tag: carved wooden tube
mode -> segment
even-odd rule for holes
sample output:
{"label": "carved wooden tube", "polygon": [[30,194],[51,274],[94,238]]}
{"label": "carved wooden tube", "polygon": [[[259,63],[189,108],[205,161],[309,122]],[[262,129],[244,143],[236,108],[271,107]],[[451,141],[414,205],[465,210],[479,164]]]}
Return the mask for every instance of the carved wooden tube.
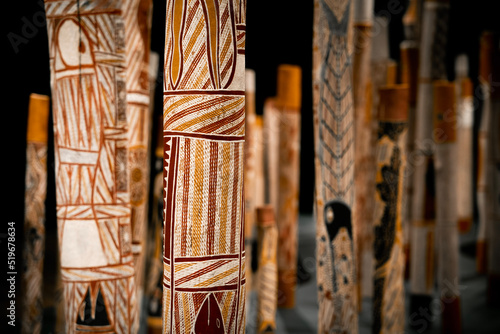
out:
{"label": "carved wooden tube", "polygon": [[384,86],[379,90],[380,98],[378,113],[378,127],[376,150],[376,181],[375,204],[373,214],[375,270],[374,275],[373,324],[372,333],[398,333],[404,331],[405,317],[404,286],[404,253],[403,234],[401,222],[401,213],[404,171],[406,160],[406,144],[409,90],[407,85]]}
{"label": "carved wooden tube", "polygon": [[[493,87],[491,94],[491,112],[490,116],[489,129],[487,161],[487,178],[490,188],[488,198],[489,202],[488,221],[488,233],[489,237],[488,256],[488,274],[487,301],[490,306],[496,307],[500,306],[500,93],[498,88]],[[496,83],[500,82],[500,50],[499,46],[500,36],[496,33],[494,37],[494,44],[492,66],[492,83]]]}
{"label": "carved wooden tube", "polygon": [[256,156],[255,125],[256,121],[255,102],[255,72],[250,69],[245,69],[245,78],[246,82],[245,91],[245,141],[244,179],[245,217],[245,233],[246,277],[247,297],[253,286],[252,270],[251,266],[252,260],[252,243],[254,239],[255,211],[255,204]]}
{"label": "carved wooden tube", "polygon": [[351,76],[350,71],[350,52],[348,48],[348,33],[350,22],[351,1],[330,1],[316,0],[314,7],[313,78],[313,105],[315,145],[315,168],[316,172],[315,207],[317,226],[317,244],[316,248],[319,315],[318,332],[342,331],[357,333],[358,329],[357,312],[356,263],[353,227],[351,218],[352,206],[354,202],[354,112],[352,108]]}
{"label": "carved wooden tube", "polygon": [[125,34],[122,1],[90,1],[84,6],[78,1],[56,1],[46,0],[45,5],[49,42],[55,145],[57,214],[62,277],[65,297],[66,333],[97,330],[119,333],[132,333],[138,330],[138,312],[132,244],[129,173],[127,169],[129,153],[128,139],[129,133],[127,112]]}
{"label": "carved wooden tube", "polygon": [[442,333],[461,333],[461,315],[460,308],[458,259],[459,255],[459,245],[457,223],[458,219],[457,212],[457,148],[455,83],[442,80],[434,82],[434,139],[436,144],[435,151],[436,199],[436,240],[438,271],[438,284],[442,306]]}
{"label": "carved wooden tube", "polygon": [[473,178],[473,128],[473,86],[472,82],[468,77],[468,71],[467,56],[461,54],[456,61],[456,89],[457,111],[457,183],[457,203],[458,225],[459,230],[462,234],[468,232],[471,228],[473,216],[473,205],[474,201],[473,194],[473,186],[472,182]]}
{"label": "carved wooden tube", "polygon": [[243,180],[245,124],[245,2],[236,0],[176,0],[167,2],[164,78],[163,128],[164,140],[164,232],[163,333],[245,333],[245,265]]}
{"label": "carved wooden tube", "polygon": [[257,318],[257,333],[274,333],[276,329],[276,314],[278,299],[278,240],[278,229],[275,220],[274,210],[271,205],[261,206],[256,208],[256,214],[258,249],[257,253],[259,270],[256,283],[258,295]]}
{"label": "carved wooden tube", "polygon": [[[33,333],[37,334],[41,332],[43,312],[43,270],[45,247],[45,201],[47,189],[47,152],[49,105],[49,97],[44,95],[31,94],[29,103],[27,135],[26,160],[25,210],[24,231],[25,238],[23,251],[24,269],[22,280],[23,290],[22,333]],[[15,226],[8,225],[8,237],[15,236]]]}
{"label": "carved wooden tube", "polygon": [[[432,134],[433,130],[433,92],[432,81],[446,77],[445,53],[446,47],[446,39],[449,4],[448,0],[425,0],[423,7],[423,11],[420,54],[416,112],[415,149],[408,164],[409,172],[413,178],[413,190],[411,207],[410,276],[410,314],[417,313],[420,308],[429,309],[434,285],[434,242],[435,208],[434,179]],[[420,314],[415,320],[424,317]]]}
{"label": "carved wooden tube", "polygon": [[127,115],[129,127],[129,150],[128,163],[130,183],[131,220],[132,238],[132,252],[134,256],[134,261],[138,303],[142,306],[142,300],[144,288],[145,264],[145,248],[147,237],[147,222],[150,161],[149,157],[151,137],[151,125],[152,111],[149,107],[150,99],[149,79],[150,39],[152,0],[132,0],[124,1],[125,43],[127,72],[126,77],[127,103]]}
{"label": "carved wooden tube", "polygon": [[418,73],[418,67],[419,49],[417,43],[411,40],[406,40],[401,43],[400,52],[401,59],[400,63],[401,83],[409,86],[408,111],[408,120],[407,143],[406,151],[408,164],[406,164],[403,185],[404,188],[403,193],[401,218],[404,238],[405,262],[405,279],[409,279],[410,265],[410,224],[412,215],[411,211],[411,207],[413,191],[413,180],[412,173],[414,152],[416,113],[416,104]]}
{"label": "carved wooden tube", "polygon": [[361,286],[364,276],[371,276],[372,270],[372,250],[373,236],[372,223],[373,199],[372,190],[374,186],[374,176],[375,165],[373,153],[372,124],[371,95],[369,82],[371,62],[372,25],[373,9],[373,0],[356,0],[354,6],[354,21],[353,25],[354,31],[353,78],[353,95],[355,122],[355,135],[354,186],[356,190],[353,215],[353,223],[355,228],[357,240],[358,296],[360,298],[365,287]]}
{"label": "carved wooden tube", "polygon": [[298,226],[298,208],[299,186],[300,155],[301,105],[301,68],[293,65],[280,65],[278,69],[276,106],[279,111],[279,146],[278,177],[277,181],[279,191],[278,195],[277,224],[279,233],[278,246],[278,303],[279,307],[291,308],[295,306],[295,295],[297,272]]}
{"label": "carved wooden tube", "polygon": [[489,143],[489,125],[491,122],[491,87],[490,78],[492,74],[493,32],[485,32],[481,35],[480,44],[480,48],[479,81],[483,97],[483,103],[479,129],[478,134],[478,150],[477,197],[478,216],[479,222],[476,249],[476,267],[478,272],[483,274],[487,272],[487,267],[488,261],[487,257],[488,249],[488,232],[487,228],[488,212],[489,182],[487,178]]}

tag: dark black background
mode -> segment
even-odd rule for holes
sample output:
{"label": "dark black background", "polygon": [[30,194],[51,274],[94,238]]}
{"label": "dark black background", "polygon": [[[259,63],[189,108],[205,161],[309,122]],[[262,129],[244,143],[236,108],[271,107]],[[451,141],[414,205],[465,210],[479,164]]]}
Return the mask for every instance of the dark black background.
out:
{"label": "dark black background", "polygon": [[[7,222],[15,221],[17,229],[17,259],[18,273],[22,272],[22,230],[23,222],[26,132],[29,93],[50,94],[48,46],[46,27],[43,22],[44,10],[42,0],[27,1],[8,1],[3,3],[2,20],[2,47],[1,52],[3,63],[1,73],[2,115],[0,119],[3,148],[1,158],[2,195],[0,217],[0,286],[7,287],[5,275],[7,264],[7,246],[6,241]],[[313,147],[311,70],[312,66],[312,27],[313,1],[294,2],[282,0],[262,1],[247,1],[247,34],[246,57],[247,67],[256,70],[256,84],[257,112],[261,114],[264,98],[275,95],[277,65],[285,63],[299,65],[303,68],[302,132],[300,212],[312,213],[314,176],[314,152]],[[453,68],[455,56],[460,53],[468,53],[470,62],[470,75],[477,85],[479,34],[484,30],[499,30],[498,11],[493,1],[483,0],[468,1],[464,0],[452,0],[451,4],[447,58],[449,80],[454,78]],[[165,1],[155,1],[152,35],[152,49],[161,54],[160,67],[163,59]],[[49,149],[48,166],[47,229],[52,231],[56,227],[53,150]],[[391,58],[399,59],[398,46],[403,36],[401,20],[402,14],[391,16],[390,32]],[[14,34],[26,37],[26,43],[20,44],[16,51],[9,39]],[[159,90],[155,100],[157,115],[161,115],[162,95]],[[0,310],[5,310],[7,289],[1,288],[0,293],[2,302]],[[387,0],[376,0],[376,11],[387,9]],[[4,328],[7,321],[4,311],[0,311],[0,328]],[[17,299],[17,324],[20,325],[20,299]],[[26,22],[32,22],[32,29],[25,29]],[[401,0],[401,5],[406,6],[407,0]],[[52,135],[52,130],[49,126],[49,139]],[[163,73],[160,69],[159,83]],[[19,298],[20,281],[17,286]]]}

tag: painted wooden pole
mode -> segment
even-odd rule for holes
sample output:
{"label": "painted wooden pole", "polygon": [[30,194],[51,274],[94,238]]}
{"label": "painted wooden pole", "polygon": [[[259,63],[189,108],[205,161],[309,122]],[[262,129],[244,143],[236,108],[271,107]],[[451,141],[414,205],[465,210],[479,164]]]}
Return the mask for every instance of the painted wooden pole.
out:
{"label": "painted wooden pole", "polygon": [[261,206],[256,208],[256,219],[258,235],[258,266],[259,270],[257,278],[258,303],[257,310],[257,333],[274,333],[276,330],[276,315],[278,299],[278,229],[275,220],[274,210],[271,205]]}
{"label": "painted wooden pole", "polygon": [[436,240],[438,271],[438,285],[440,293],[440,298],[443,306],[441,315],[442,323],[442,333],[461,333],[461,320],[459,286],[459,244],[457,224],[458,219],[457,210],[457,185],[457,123],[455,89],[455,84],[444,80],[434,81],[434,139],[436,144],[435,151],[436,201]]}
{"label": "painted wooden pole", "polygon": [[[446,77],[445,55],[449,5],[449,1],[445,0],[434,1],[426,0],[423,6],[423,10],[417,98],[414,151],[408,163],[409,173],[413,178],[413,190],[411,207],[410,274],[410,314],[419,313],[419,309],[430,310],[430,304],[434,287],[434,239],[435,217],[434,171],[433,162],[433,90],[432,81]],[[424,320],[429,324],[428,319]],[[414,323],[418,322],[415,318]]]}
{"label": "painted wooden pole", "polygon": [[126,81],[125,24],[121,1],[91,1],[82,6],[78,0],[57,1],[45,0],[49,44],[55,144],[57,214],[62,277],[64,289],[66,318],[66,333],[97,330],[119,333],[132,333],[138,331],[138,314],[132,244],[129,173],[127,168],[129,155]]}
{"label": "painted wooden pole", "polygon": [[294,65],[280,65],[278,69],[276,106],[279,112],[279,129],[278,134],[279,138],[278,161],[278,192],[277,223],[279,233],[278,244],[278,307],[291,308],[295,306],[295,295],[297,275],[298,227],[298,214],[300,159],[301,109],[301,68]]}
{"label": "painted wooden pole", "polygon": [[127,72],[126,79],[127,101],[127,116],[129,127],[129,153],[128,160],[129,167],[132,240],[132,251],[134,259],[138,304],[142,306],[142,299],[144,294],[145,258],[145,246],[147,238],[147,221],[150,161],[149,157],[151,137],[151,125],[152,111],[149,107],[150,101],[149,76],[149,58],[152,5],[152,0],[133,0],[124,2],[125,39]]}
{"label": "painted wooden pole", "polygon": [[478,273],[485,274],[487,270],[488,261],[487,257],[488,251],[488,239],[489,231],[487,230],[488,210],[489,184],[487,172],[489,146],[489,125],[491,121],[491,87],[492,65],[493,43],[493,33],[489,32],[485,32],[481,36],[480,47],[479,81],[483,97],[483,103],[480,123],[478,135],[478,153],[477,198],[478,214],[479,222],[476,249],[476,268]]}
{"label": "painted wooden pole", "polygon": [[[416,102],[418,79],[419,51],[419,47],[418,43],[420,34],[421,12],[421,0],[410,0],[407,10],[403,18],[403,23],[405,35],[405,39],[400,46],[400,53],[399,82],[409,86],[407,134],[406,151],[407,161],[412,159],[414,149],[416,114]],[[401,213],[401,222],[403,233],[403,237],[405,260],[405,270],[404,275],[405,279],[409,279],[410,275],[410,251],[411,207],[413,191],[413,178],[406,163],[404,171],[402,200]]]}
{"label": "painted wooden pole", "polygon": [[[49,105],[49,97],[44,95],[31,94],[28,113],[28,125],[27,129],[25,205],[24,236],[25,236],[23,253],[24,269],[22,279],[23,288],[22,333],[41,333],[43,310],[43,266],[45,250],[45,201],[47,189],[47,152]],[[15,226],[8,225],[8,237],[15,236]]]}
{"label": "painted wooden pole", "polygon": [[163,115],[157,121],[158,132],[155,153],[155,175],[153,183],[153,203],[152,217],[148,227],[147,256],[147,277],[145,288],[145,292],[148,297],[147,308],[147,334],[158,334],[162,333],[162,317],[163,259],[162,227],[163,215]]}
{"label": "painted wooden pole", "polygon": [[389,23],[388,19],[384,16],[375,16],[373,19],[373,31],[371,44],[377,47],[373,47],[371,53],[371,64],[370,75],[372,83],[372,122],[375,133],[378,126],[376,119],[379,95],[378,91],[382,86],[396,84],[398,69],[397,64],[394,60],[390,59],[389,50],[389,33],[388,29]]}
{"label": "painted wooden pole", "polygon": [[[162,238],[163,179],[162,181],[163,167],[163,115],[156,119],[156,123],[153,118],[153,125],[157,130],[157,134],[154,152],[154,168],[151,176],[153,179],[151,193],[152,191],[152,210],[151,218],[148,222],[147,233],[147,241],[145,245],[146,259],[146,276],[144,289],[146,301],[146,333],[151,334],[156,334],[161,333],[162,329],[162,273],[163,269]],[[159,54],[155,52],[150,52],[149,72],[150,88],[150,102],[149,107],[154,115],[154,97],[157,87],[156,83],[158,78]]]}
{"label": "painted wooden pole", "polygon": [[[252,244],[254,239],[255,211],[255,181],[256,177],[255,136],[256,119],[255,104],[255,72],[250,69],[245,69],[245,76],[246,83],[245,90],[245,143],[244,178],[245,216],[245,230],[246,276],[247,296],[248,296],[253,285],[252,268],[251,269],[252,257]],[[247,303],[249,300],[247,297]]]}
{"label": "painted wooden pole", "polygon": [[255,199],[256,157],[256,149],[255,132],[256,122],[255,99],[255,72],[250,69],[246,69],[245,74],[246,85],[245,92],[245,96],[246,100],[245,109],[246,118],[245,123],[245,167],[244,171],[245,185],[245,237],[252,241],[253,235],[255,216]]}
{"label": "painted wooden pole", "polygon": [[264,103],[264,109],[263,113],[264,127],[265,164],[266,202],[276,208],[278,208],[279,196],[279,140],[280,112],[276,105],[276,98],[272,97],[266,99]]}
{"label": "painted wooden pole", "polygon": [[374,250],[375,260],[373,312],[373,318],[372,333],[404,333],[405,321],[404,276],[404,249],[401,219],[404,171],[406,160],[406,144],[409,90],[407,85],[384,86],[379,90],[380,98],[378,117],[379,128],[378,129],[376,151],[376,184],[374,218]]}
{"label": "painted wooden pole", "polygon": [[266,203],[271,205],[275,208],[278,208],[279,194],[279,137],[280,115],[279,110],[276,105],[276,97],[268,97],[264,102],[264,114],[263,118],[264,122],[264,148],[265,184]]}
{"label": "painted wooden pole", "polygon": [[[493,86],[491,93],[491,116],[489,124],[488,165],[487,179],[490,186],[489,204],[488,221],[489,240],[488,255],[488,285],[487,289],[488,303],[491,306],[496,307],[500,306],[500,92],[498,87]],[[496,83],[500,82],[500,47],[499,49],[500,36],[495,34],[494,39],[494,43],[492,67],[492,83]]]}
{"label": "painted wooden pole", "polygon": [[421,0],[410,0],[408,6],[407,10],[403,18],[403,23],[405,35],[405,40],[418,41],[420,32],[420,22],[421,14],[420,16],[421,6]]}
{"label": "painted wooden pole", "polygon": [[[410,0],[408,8],[403,18],[403,23],[405,34],[405,39],[400,46],[400,83],[409,85],[408,133],[407,134],[407,160],[410,160],[413,155],[415,135],[415,116],[418,76],[419,54],[419,47],[418,43],[420,31],[420,14],[421,0]],[[405,170],[402,212],[402,224],[404,237],[405,259],[405,279],[409,279],[409,272],[410,246],[409,242],[410,238],[411,207],[413,188],[411,175],[407,166]]]}
{"label": "painted wooden pole", "polygon": [[461,233],[466,233],[471,229],[473,218],[473,205],[474,201],[473,194],[473,135],[472,131],[473,121],[473,86],[472,82],[468,77],[468,60],[466,55],[459,55],[456,60],[456,87],[457,109],[457,165],[457,183],[460,185],[457,188],[457,196],[458,228]]}
{"label": "painted wooden pole", "polygon": [[[374,207],[373,189],[375,188],[376,167],[375,166],[375,156],[376,136],[378,128],[377,115],[377,110],[379,103],[379,89],[384,86],[390,84],[395,84],[394,78],[391,69],[395,62],[389,58],[388,23],[385,17],[373,17],[373,31],[371,44],[376,47],[371,48],[370,69],[368,79],[367,113],[369,113],[370,131],[366,136],[370,137],[370,150],[365,152],[368,156],[368,167],[364,166],[365,180],[367,184],[362,186],[372,190],[369,196],[371,202],[367,203],[366,213],[372,214]],[[358,247],[362,247],[363,251],[362,257],[359,261],[362,272],[358,277],[361,279],[360,285],[361,289],[361,297],[373,297],[373,279],[375,264],[373,250],[374,237],[373,230],[373,216],[370,216],[370,223],[369,227],[357,229],[363,236],[363,240],[359,240]],[[355,116],[355,120],[359,122],[359,119]],[[357,193],[357,187],[355,187]]]}
{"label": "painted wooden pole", "polygon": [[315,141],[315,167],[316,171],[315,208],[317,223],[317,245],[316,249],[319,314],[318,332],[323,333],[332,331],[358,333],[357,310],[357,295],[355,244],[355,237],[351,215],[354,198],[354,112],[352,106],[352,100],[350,64],[351,56],[348,47],[348,35],[352,1],[332,1],[316,0],[314,7],[313,80],[313,102]]}
{"label": "painted wooden pole", "polygon": [[255,146],[255,164],[256,168],[255,175],[255,206],[261,206],[266,203],[265,194],[265,183],[264,160],[264,131],[265,127],[262,115],[256,115],[256,119],[254,132]]}
{"label": "painted wooden pole", "polygon": [[409,95],[407,145],[407,160],[411,162],[405,166],[404,187],[402,203],[402,211],[401,216],[404,239],[405,261],[405,279],[409,279],[410,265],[410,239],[411,219],[412,215],[411,211],[411,207],[413,191],[413,178],[410,169],[413,163],[415,137],[417,84],[418,80],[418,67],[419,51],[418,44],[412,40],[406,40],[401,43],[400,50],[401,78],[400,80],[402,84],[407,84],[409,88]]}
{"label": "painted wooden pole", "polygon": [[[373,151],[372,124],[373,120],[371,106],[370,91],[371,87],[369,83],[371,62],[373,4],[373,0],[356,0],[354,6],[354,24],[353,85],[353,93],[355,128],[355,135],[354,186],[356,190],[353,215],[353,222],[357,229],[357,241],[358,295],[359,299],[363,294],[363,288],[361,284],[364,276],[371,275],[373,269],[371,264],[373,236],[372,223],[372,215],[374,202],[372,192],[375,177],[374,173],[375,165]],[[368,264],[363,267],[363,259]],[[358,306],[362,305],[361,300],[358,300]]]}
{"label": "painted wooden pole", "polygon": [[237,0],[214,0],[192,1],[177,0],[167,2],[164,83],[163,129],[164,137],[164,267],[163,290],[163,333],[245,333],[245,265],[243,180],[245,123],[245,2]]}

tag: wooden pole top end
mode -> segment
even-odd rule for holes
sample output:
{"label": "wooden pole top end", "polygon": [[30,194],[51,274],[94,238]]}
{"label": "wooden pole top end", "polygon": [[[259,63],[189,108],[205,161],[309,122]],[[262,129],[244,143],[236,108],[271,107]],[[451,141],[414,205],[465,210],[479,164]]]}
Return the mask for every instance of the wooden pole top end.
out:
{"label": "wooden pole top end", "polygon": [[408,118],[409,90],[408,85],[404,84],[397,85],[392,85],[381,87],[379,90],[379,98],[380,96],[378,111],[378,120],[384,122],[406,122]]}
{"label": "wooden pole top end", "polygon": [[34,94],[34,93],[30,95],[29,106],[28,120],[27,137],[27,142],[32,142],[47,143],[48,137],[48,129],[49,107],[49,97],[44,95]]}
{"label": "wooden pole top end", "polygon": [[261,227],[266,227],[275,225],[275,220],[274,209],[272,205],[263,205],[265,206],[260,206],[256,208],[256,217],[257,225]]}
{"label": "wooden pole top end", "polygon": [[245,72],[245,91],[248,93],[255,93],[255,71],[251,69],[246,69]]}
{"label": "wooden pole top end", "polygon": [[278,67],[277,82],[277,91],[276,104],[281,107],[285,107],[292,110],[297,110],[297,112],[300,112],[301,104],[301,94],[302,72],[300,66],[294,65],[283,64]]}
{"label": "wooden pole top end", "polygon": [[255,124],[258,127],[262,128],[263,126],[263,116],[261,115],[256,115]]}
{"label": "wooden pole top end", "polygon": [[409,85],[409,102],[412,106],[416,104],[417,93],[418,77],[419,55],[419,49],[418,44],[414,41],[405,41],[400,44],[401,58],[400,64],[401,70],[401,83]]}

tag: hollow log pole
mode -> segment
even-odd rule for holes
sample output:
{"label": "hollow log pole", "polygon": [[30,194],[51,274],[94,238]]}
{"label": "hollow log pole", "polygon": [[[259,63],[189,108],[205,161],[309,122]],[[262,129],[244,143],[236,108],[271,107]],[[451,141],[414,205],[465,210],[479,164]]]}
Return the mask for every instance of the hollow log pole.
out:
{"label": "hollow log pole", "polygon": [[278,179],[273,181],[278,184],[278,192],[277,223],[279,235],[278,242],[278,307],[293,308],[295,304],[295,295],[297,275],[298,247],[298,215],[300,159],[301,109],[301,68],[294,65],[279,65],[278,70],[276,106],[279,113],[279,128],[278,175]]}
{"label": "hollow log pole", "polygon": [[[255,137],[256,118],[255,103],[255,72],[250,69],[245,69],[245,76],[246,83],[245,90],[245,118],[245,150],[244,173],[245,220],[245,231],[246,275],[247,297],[249,293],[253,286],[253,278],[251,265],[252,261],[252,246],[254,238],[255,216],[256,159],[256,155],[255,148],[256,144]],[[247,298],[247,303],[250,300]]]}
{"label": "hollow log pole", "polygon": [[468,59],[466,55],[460,55],[456,60],[455,72],[456,76],[455,82],[456,88],[457,110],[457,162],[458,166],[457,171],[457,182],[460,186],[457,189],[457,200],[458,228],[461,233],[466,233],[470,230],[473,220],[473,206],[474,202],[473,179],[473,119],[474,115],[473,86],[472,82],[468,76]]}
{"label": "hollow log pole", "polygon": [[145,286],[145,292],[148,298],[147,305],[147,334],[158,334],[162,333],[162,311],[163,279],[162,227],[163,213],[163,116],[161,115],[156,123],[157,127],[157,136],[155,152],[155,171],[153,183],[153,202],[152,200],[153,207],[151,220],[148,225],[147,256],[147,261],[146,265],[147,271],[147,278]]}
{"label": "hollow log pole", "polygon": [[129,127],[129,159],[128,163],[130,183],[131,220],[132,238],[132,252],[134,256],[135,275],[136,281],[138,304],[142,305],[145,281],[145,250],[147,238],[147,223],[150,163],[150,158],[152,111],[149,106],[150,100],[149,62],[150,58],[150,36],[152,12],[152,0],[133,0],[124,2],[125,37],[126,62],[127,70],[126,79],[127,101],[127,115]]}
{"label": "hollow log pole", "polygon": [[375,163],[373,154],[372,125],[373,120],[370,100],[371,90],[370,79],[373,7],[373,0],[356,0],[354,4],[354,14],[353,27],[354,31],[353,66],[353,94],[355,125],[355,135],[354,186],[356,190],[353,215],[353,223],[357,227],[357,249],[356,253],[358,273],[358,304],[360,308],[362,304],[360,299],[364,290],[362,286],[363,276],[371,275],[373,269],[370,261],[365,261],[367,265],[363,266],[363,259],[372,257],[373,232],[372,225],[373,198],[372,191],[374,184],[374,175]]}
{"label": "hollow log pole", "polygon": [[441,315],[442,333],[461,333],[461,321],[459,279],[459,239],[457,225],[458,218],[457,183],[458,170],[457,159],[457,129],[455,83],[442,80],[434,82],[434,139],[436,144],[435,151],[436,201],[436,239],[438,274],[438,289],[440,293],[440,298],[443,306]]}
{"label": "hollow log pole", "polygon": [[103,330],[119,333],[132,333],[138,330],[138,305],[132,244],[129,170],[128,166],[129,150],[129,121],[127,113],[125,20],[122,1],[90,1],[83,7],[79,1],[57,1],[45,0],[45,8],[49,43],[56,170],[56,195],[60,258],[65,301],[66,333],[81,331]]}
{"label": "hollow log pole", "polygon": [[274,333],[276,330],[276,314],[278,302],[278,230],[275,219],[274,210],[271,205],[261,206],[256,208],[257,239],[257,249],[258,265],[259,271],[256,280],[258,298],[257,315],[257,333]]}
{"label": "hollow log pole", "polygon": [[445,0],[435,1],[426,0],[423,5],[423,9],[417,97],[414,151],[408,163],[408,171],[413,178],[413,190],[411,207],[410,276],[410,314],[418,312],[420,308],[430,310],[435,277],[434,268],[434,256],[435,198],[434,189],[435,183],[433,163],[433,140],[432,136],[433,128],[433,90],[432,81],[446,78],[446,42],[449,6],[449,1]]}
{"label": "hollow log pole", "polygon": [[246,299],[243,184],[245,123],[245,70],[246,2],[238,0],[216,0],[192,1],[177,0],[167,2],[164,77],[163,131],[164,135],[164,236],[163,333],[201,333],[214,332],[245,333],[245,303]]}
{"label": "hollow log pole", "polygon": [[489,242],[488,237],[489,233],[488,228],[488,218],[489,204],[488,199],[490,195],[489,182],[487,178],[489,145],[489,125],[491,122],[491,83],[492,73],[493,43],[494,35],[490,32],[485,32],[481,36],[480,43],[479,81],[483,97],[483,103],[478,136],[477,187],[476,192],[478,212],[478,231],[476,247],[476,268],[479,273],[483,274],[487,273],[488,261],[487,255]]}
{"label": "hollow log pole", "polygon": [[[407,160],[413,161],[415,136],[416,112],[417,83],[418,81],[418,64],[419,50],[417,42],[409,39],[401,43],[400,51],[401,59],[400,65],[401,72],[400,80],[402,84],[407,84],[409,88],[408,126],[407,141]],[[413,178],[407,164],[405,169],[402,214],[402,223],[404,238],[405,262],[405,279],[409,279],[410,267],[410,224],[412,215],[411,211],[411,207],[413,191]]]}
{"label": "hollow log pole", "polygon": [[404,185],[403,181],[406,159],[406,144],[409,90],[407,85],[394,85],[380,88],[379,92],[380,96],[377,119],[379,124],[376,141],[376,170],[375,205],[373,213],[374,221],[374,241],[375,269],[373,278],[374,282],[373,316],[372,333],[395,333],[404,332],[405,322],[404,265],[404,249],[402,225],[402,201]]}
{"label": "hollow log pole", "polygon": [[[31,94],[29,103],[27,135],[26,160],[26,174],[24,234],[25,238],[23,251],[24,269],[22,279],[23,289],[22,332],[37,334],[41,332],[43,313],[43,269],[45,249],[45,202],[47,191],[47,153],[49,106],[49,97],[44,95]],[[8,238],[15,237],[15,226],[9,223],[8,230]]]}
{"label": "hollow log pole", "polygon": [[355,244],[355,234],[351,217],[352,208],[354,201],[354,116],[351,86],[351,51],[349,47],[352,1],[332,1],[316,0],[314,4],[313,75],[313,104],[315,147],[315,167],[316,171],[315,206],[317,225],[317,245],[316,249],[318,296],[319,310],[318,333],[334,331],[356,333],[358,329],[357,284]]}

